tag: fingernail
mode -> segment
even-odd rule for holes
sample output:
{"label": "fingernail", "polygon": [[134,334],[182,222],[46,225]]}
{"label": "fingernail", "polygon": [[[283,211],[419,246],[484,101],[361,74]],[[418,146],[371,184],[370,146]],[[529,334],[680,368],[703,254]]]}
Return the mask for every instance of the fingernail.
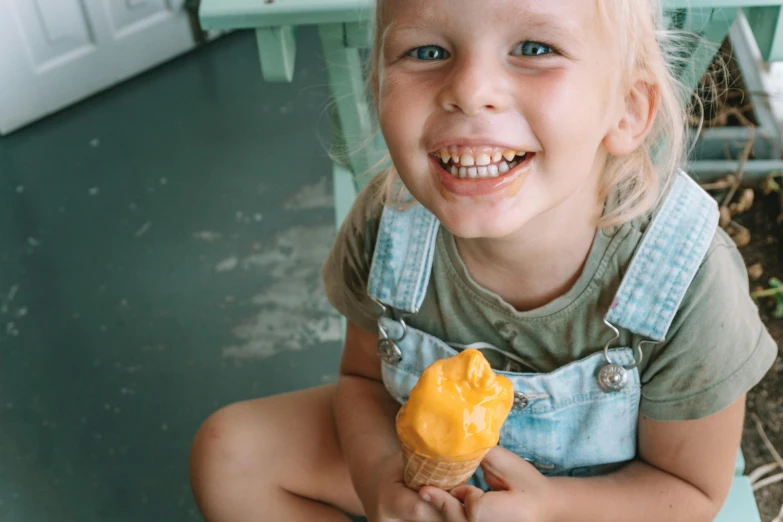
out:
{"label": "fingernail", "polygon": [[425,501],[429,503],[431,501],[431,497],[429,494],[425,493],[423,493],[422,495],[421,493],[421,498]]}

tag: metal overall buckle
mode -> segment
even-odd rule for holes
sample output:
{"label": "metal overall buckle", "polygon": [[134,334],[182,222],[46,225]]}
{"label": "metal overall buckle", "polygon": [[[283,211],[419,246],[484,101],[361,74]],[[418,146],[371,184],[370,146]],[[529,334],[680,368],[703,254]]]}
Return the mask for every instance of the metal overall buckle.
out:
{"label": "metal overall buckle", "polygon": [[398,338],[394,339],[390,337],[388,331],[382,326],[380,318],[387,317],[387,307],[372,297],[371,299],[381,307],[382,311],[377,322],[379,336],[379,340],[377,346],[378,352],[382,360],[388,364],[395,365],[402,361],[402,353],[397,343],[401,342],[405,337],[407,333],[407,326],[404,320],[400,318],[396,320],[402,328],[402,333]]}
{"label": "metal overall buckle", "polygon": [[646,343],[649,344],[659,344],[654,341],[644,340],[640,341],[636,347],[636,351],[638,355],[632,365],[628,366],[624,366],[616,364],[612,361],[609,355],[609,345],[620,337],[619,330],[604,317],[604,323],[613,330],[614,336],[605,344],[603,353],[607,363],[600,371],[598,375],[598,382],[601,390],[607,393],[612,393],[621,391],[627,385],[628,379],[628,372],[639,366],[643,359],[643,354],[642,345]]}

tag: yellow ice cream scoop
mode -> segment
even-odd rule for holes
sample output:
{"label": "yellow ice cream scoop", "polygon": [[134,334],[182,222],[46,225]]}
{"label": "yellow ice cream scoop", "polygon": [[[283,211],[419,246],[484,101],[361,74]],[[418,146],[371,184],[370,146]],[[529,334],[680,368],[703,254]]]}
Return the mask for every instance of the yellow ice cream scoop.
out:
{"label": "yellow ice cream scoop", "polygon": [[497,445],[501,428],[511,409],[513,402],[513,386],[505,376],[496,375],[479,350],[467,349],[452,357],[435,362],[425,370],[411,392],[408,401],[401,409],[397,417],[397,431],[406,459],[406,484],[415,489],[427,483],[448,489],[457,485],[470,477],[488,450]]}

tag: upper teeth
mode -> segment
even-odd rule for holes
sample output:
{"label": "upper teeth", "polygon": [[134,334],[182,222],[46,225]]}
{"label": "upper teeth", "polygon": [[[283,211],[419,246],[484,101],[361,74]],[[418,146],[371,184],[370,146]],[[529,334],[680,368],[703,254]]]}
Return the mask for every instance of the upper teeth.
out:
{"label": "upper teeth", "polygon": [[466,152],[450,151],[446,149],[441,149],[437,154],[444,163],[450,162],[459,167],[486,166],[493,164],[499,164],[503,158],[509,162],[513,161],[516,156],[523,156],[527,153],[508,149],[503,150],[501,149],[487,150],[475,152]]}

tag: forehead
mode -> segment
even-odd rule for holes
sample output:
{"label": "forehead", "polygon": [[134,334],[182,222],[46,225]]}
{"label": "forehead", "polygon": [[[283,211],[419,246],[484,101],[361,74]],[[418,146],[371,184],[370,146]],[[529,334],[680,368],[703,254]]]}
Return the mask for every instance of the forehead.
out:
{"label": "forehead", "polygon": [[405,28],[452,28],[474,30],[478,35],[480,30],[507,27],[532,28],[550,32],[553,37],[564,36],[575,38],[583,38],[593,34],[599,35],[605,32],[603,24],[599,24],[602,0],[379,0],[380,29],[385,32]]}

